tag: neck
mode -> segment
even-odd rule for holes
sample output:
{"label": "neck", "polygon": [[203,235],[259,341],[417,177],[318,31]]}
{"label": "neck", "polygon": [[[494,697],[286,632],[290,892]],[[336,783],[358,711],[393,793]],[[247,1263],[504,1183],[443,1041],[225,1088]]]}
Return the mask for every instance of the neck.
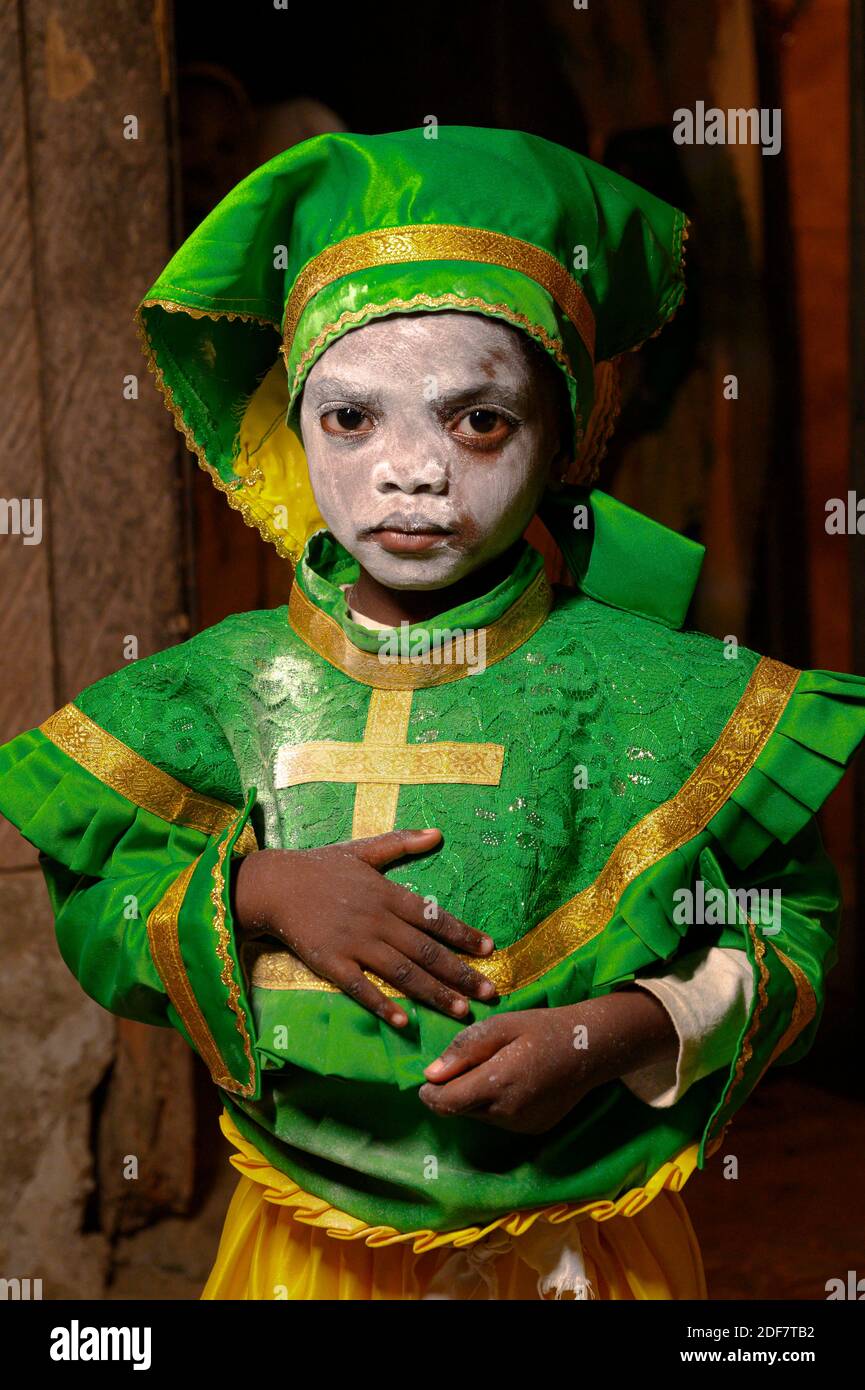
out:
{"label": "neck", "polygon": [[428,590],[406,590],[389,588],[378,581],[361,566],[359,578],[349,595],[349,606],[374,621],[388,626],[397,627],[403,622],[414,623],[424,622],[440,613],[462,605],[484,595],[504,580],[511,571],[520,548],[519,540],[501,555],[449,586]]}

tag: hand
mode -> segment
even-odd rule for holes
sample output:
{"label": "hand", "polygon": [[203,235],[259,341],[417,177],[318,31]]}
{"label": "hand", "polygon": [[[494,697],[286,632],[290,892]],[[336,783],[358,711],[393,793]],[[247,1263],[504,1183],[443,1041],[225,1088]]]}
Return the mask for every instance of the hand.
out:
{"label": "hand", "polygon": [[489,1001],[495,994],[494,986],[455,954],[455,949],[482,957],[493,952],[494,941],[443,910],[431,907],[422,897],[384,877],[379,870],[404,856],[429,851],[442,839],[439,829],[392,832],[306,851],[260,850],[242,859],[233,882],[233,910],[238,926],[250,932],[268,932],[282,941],[316,973],[335,984],[357,1002],[398,1028],[407,1025],[408,1015],[367,979],[367,969],[408,996],[458,1018],[468,1014],[467,995]]}
{"label": "hand", "polygon": [[[677,1054],[678,1038],[668,1013],[654,996],[638,988],[632,988],[572,1006],[500,1014],[464,1029],[437,1060],[424,1070],[428,1080],[419,1090],[421,1101],[437,1114],[466,1116],[519,1133],[540,1134],[554,1127],[590,1089],[638,1068]],[[584,1040],[575,1030],[584,1024],[586,1046],[576,1045]]]}

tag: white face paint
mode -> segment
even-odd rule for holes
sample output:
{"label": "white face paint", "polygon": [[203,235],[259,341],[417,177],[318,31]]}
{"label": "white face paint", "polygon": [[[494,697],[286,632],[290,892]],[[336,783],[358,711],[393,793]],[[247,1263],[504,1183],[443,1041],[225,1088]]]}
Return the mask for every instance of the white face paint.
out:
{"label": "white face paint", "polygon": [[308,375],[301,404],[300,423],[316,503],[331,532],[379,583],[394,589],[437,589],[451,584],[502,554],[519,538],[534,513],[558,456],[561,398],[555,365],[540,358],[522,330],[480,314],[449,311],[378,319],[345,334],[322,354]]}

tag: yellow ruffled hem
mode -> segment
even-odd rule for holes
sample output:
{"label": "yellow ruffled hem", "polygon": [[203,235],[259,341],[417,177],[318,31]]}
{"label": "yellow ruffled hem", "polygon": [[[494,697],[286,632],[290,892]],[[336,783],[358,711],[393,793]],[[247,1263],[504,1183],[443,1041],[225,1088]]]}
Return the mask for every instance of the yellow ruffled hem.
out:
{"label": "yellow ruffled hem", "polygon": [[494,1230],[501,1229],[511,1236],[523,1236],[539,1218],[556,1225],[578,1218],[604,1221],[616,1216],[633,1216],[640,1212],[663,1190],[680,1192],[696,1167],[699,1145],[695,1142],[657,1170],[643,1187],[634,1187],[614,1201],[602,1199],[573,1203],[562,1202],[525,1211],[514,1211],[483,1226],[473,1226],[443,1232],[424,1229],[402,1232],[387,1225],[370,1225],[305,1191],[285,1174],[273,1168],[254,1146],[240,1134],[227,1112],[222,1113],[220,1124],[223,1134],[238,1151],[229,1158],[232,1165],[247,1178],[264,1186],[263,1199],[288,1209],[295,1220],[306,1225],[325,1229],[330,1237],[342,1240],[363,1240],[367,1246],[374,1247],[413,1242],[413,1253],[422,1253],[448,1245],[460,1248],[474,1244]]}

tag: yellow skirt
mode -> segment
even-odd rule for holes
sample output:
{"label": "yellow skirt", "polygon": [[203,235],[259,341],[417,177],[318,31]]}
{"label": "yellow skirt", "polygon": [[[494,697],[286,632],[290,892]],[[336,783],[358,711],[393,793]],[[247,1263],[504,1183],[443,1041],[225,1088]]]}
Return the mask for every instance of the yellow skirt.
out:
{"label": "yellow skirt", "polygon": [[618,1200],[556,1205],[528,1212],[515,1212],[481,1227],[448,1232],[399,1232],[390,1227],[368,1225],[304,1191],[287,1176],[273,1169],[224,1114],[220,1126],[237,1151],[230,1160],[242,1174],[226,1216],[216,1260],[201,1297],[207,1300],[415,1300],[438,1297],[538,1300],[540,1259],[558,1229],[578,1222],[577,1232],[561,1233],[579,1252],[587,1292],[569,1296],[615,1300],[706,1299],[706,1287],[699,1246],[679,1190],[696,1164],[696,1145],[659,1170],[643,1188],[633,1189]]}

